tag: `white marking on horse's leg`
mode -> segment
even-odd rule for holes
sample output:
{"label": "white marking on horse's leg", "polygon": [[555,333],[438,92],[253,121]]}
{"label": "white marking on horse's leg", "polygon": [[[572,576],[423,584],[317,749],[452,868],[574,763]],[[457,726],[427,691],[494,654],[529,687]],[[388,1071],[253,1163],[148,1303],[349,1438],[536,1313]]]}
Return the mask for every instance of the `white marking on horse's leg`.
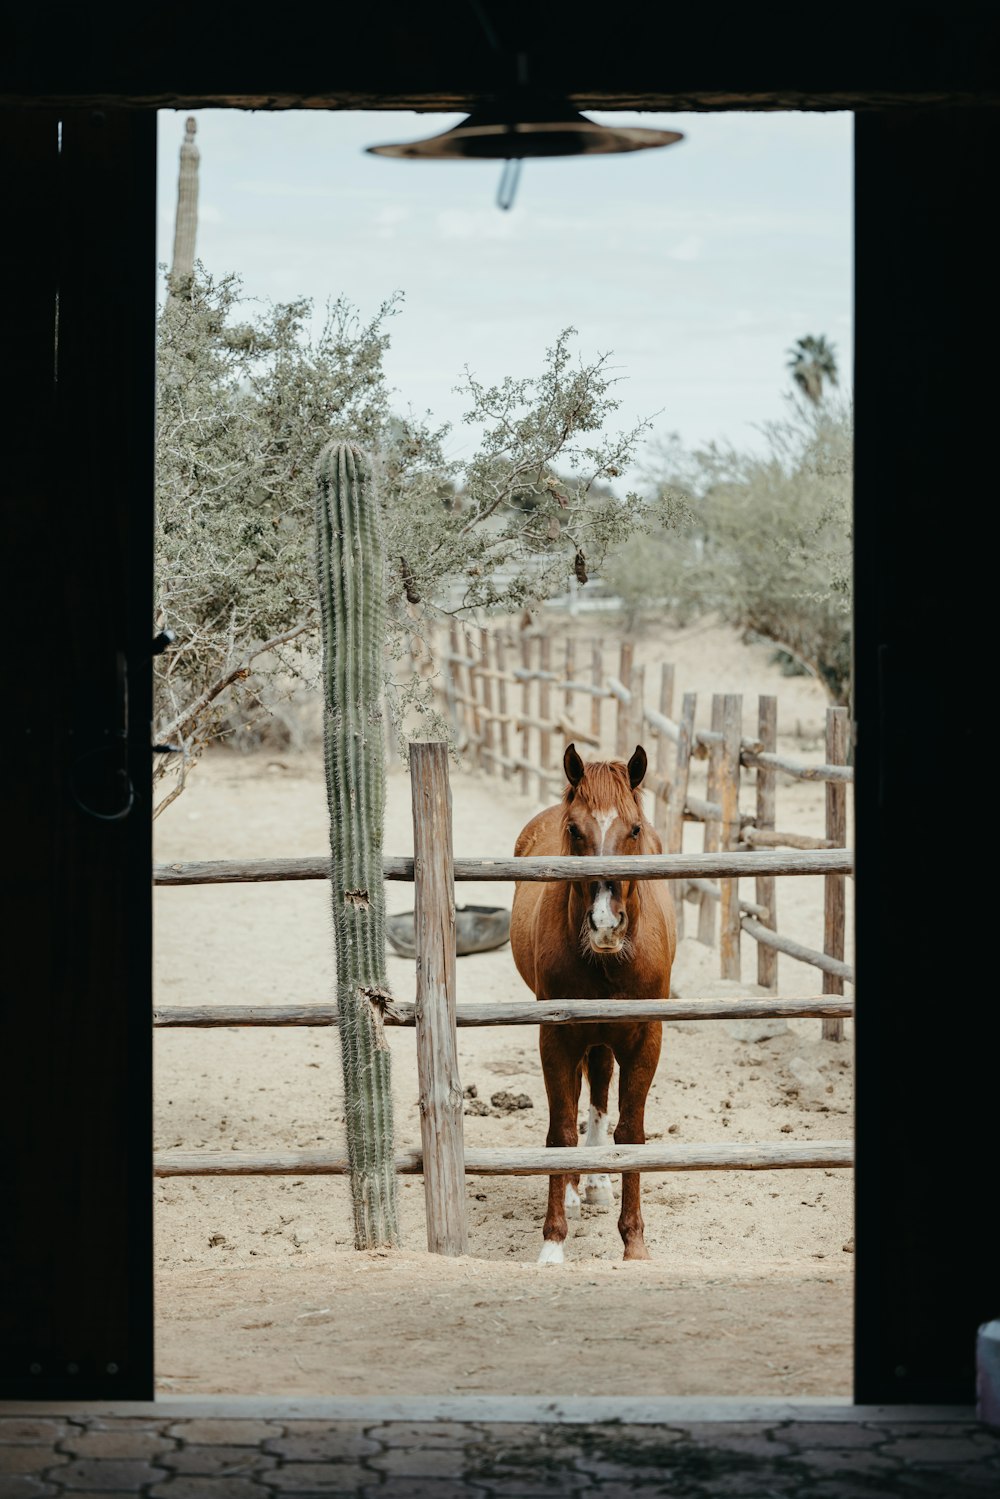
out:
{"label": "white marking on horse's leg", "polygon": [[[582,1180],[584,1199],[588,1204],[603,1207],[613,1206],[613,1195],[609,1173],[592,1173],[584,1176]],[[610,1121],[606,1112],[600,1111],[591,1105],[589,1112],[587,1135],[585,1141],[585,1145],[598,1147],[608,1144],[610,1137]]]}
{"label": "white marking on horse's leg", "polygon": [[542,1249],[538,1258],[538,1264],[562,1264],[565,1258],[563,1245],[561,1241],[547,1239],[543,1243]]}
{"label": "white marking on horse's leg", "polygon": [[566,1218],[580,1218],[581,1202],[579,1194],[571,1182],[566,1182],[564,1207]]}

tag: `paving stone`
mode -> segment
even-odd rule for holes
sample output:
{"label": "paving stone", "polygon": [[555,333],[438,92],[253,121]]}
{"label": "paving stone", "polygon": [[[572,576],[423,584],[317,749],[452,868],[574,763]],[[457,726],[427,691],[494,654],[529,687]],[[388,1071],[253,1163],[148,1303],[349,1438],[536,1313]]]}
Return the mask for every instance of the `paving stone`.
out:
{"label": "paving stone", "polygon": [[138,1416],[94,1416],[88,1414],[74,1419],[79,1426],[96,1431],[141,1430],[161,1432],[172,1423],[168,1417]]}
{"label": "paving stone", "polygon": [[796,1454],[795,1461],[805,1466],[811,1475],[822,1478],[830,1474],[842,1472],[857,1475],[898,1471],[896,1464],[878,1451],[862,1448],[837,1448],[810,1449]]}
{"label": "paving stone", "polygon": [[368,1460],[370,1468],[391,1476],[422,1478],[446,1478],[459,1477],[467,1464],[467,1453],[459,1448],[414,1448],[397,1448],[382,1452]]}
{"label": "paving stone", "polygon": [[654,1464],[639,1462],[632,1464],[626,1462],[605,1460],[595,1457],[577,1462],[577,1470],[594,1482],[650,1483],[662,1479],[672,1470],[660,1462]]}
{"label": "paving stone", "polygon": [[0,1417],[0,1444],[37,1444],[54,1446],[57,1441],[64,1436],[69,1428],[64,1421],[25,1417],[21,1418]]}
{"label": "paving stone", "polygon": [[[591,1496],[596,1499],[605,1492],[587,1483],[578,1485],[569,1480],[550,1479],[542,1483],[535,1481],[528,1474],[515,1478],[482,1480],[482,1487],[477,1490],[478,1494],[495,1496],[499,1499],[542,1499],[568,1499],[572,1496]],[[630,1488],[630,1499],[635,1499],[636,1489]],[[465,1488],[465,1494],[471,1494],[471,1489]]]}
{"label": "paving stone", "polygon": [[142,1459],[173,1451],[176,1446],[174,1441],[156,1432],[133,1428],[71,1433],[61,1444],[64,1450],[79,1458],[91,1458]]}
{"label": "paving stone", "polygon": [[[845,1477],[842,1474],[840,1478],[827,1478],[809,1489],[810,1499],[888,1499],[889,1494],[894,1499],[904,1499],[913,1493],[913,1489],[902,1489],[895,1481],[891,1481],[891,1486],[886,1487],[886,1481],[868,1483],[862,1478]],[[936,1494],[936,1499],[961,1499],[950,1488],[945,1496],[940,1490]]]}
{"label": "paving stone", "polygon": [[281,1437],[284,1432],[284,1424],[251,1419],[195,1418],[171,1423],[167,1429],[167,1435],[178,1438],[189,1444],[214,1444],[239,1446],[256,1445],[267,1439]]}
{"label": "paving stone", "polygon": [[245,1474],[255,1471],[266,1471],[277,1466],[277,1457],[261,1452],[257,1447],[236,1447],[191,1445],[166,1453],[159,1460],[163,1466],[172,1472],[180,1474],[198,1474],[222,1476]]}
{"label": "paving stone", "polygon": [[0,1473],[0,1499],[43,1499],[43,1496],[54,1496],[59,1492],[55,1486],[33,1476],[25,1474]]}
{"label": "paving stone", "polygon": [[789,1448],[780,1431],[773,1426],[760,1423],[717,1422],[707,1423],[678,1424],[677,1429],[682,1438],[707,1451],[716,1450],[732,1454],[737,1453],[748,1457],[775,1458],[788,1455]]}
{"label": "paving stone", "polygon": [[[321,1426],[309,1433],[301,1433],[296,1426],[289,1426],[287,1436],[268,1440],[264,1445],[265,1451],[275,1454],[287,1462],[300,1461],[317,1461],[363,1457],[383,1450],[379,1442],[364,1435],[361,1428],[352,1423],[349,1430],[344,1431],[338,1423]],[[419,1444],[419,1437],[414,1437],[414,1445]]]}
{"label": "paving stone", "polygon": [[216,1477],[183,1475],[172,1477],[148,1490],[153,1499],[265,1499],[268,1491],[247,1477]]}
{"label": "paving stone", "polygon": [[992,1455],[988,1437],[984,1442],[976,1433],[965,1436],[932,1436],[900,1438],[887,1443],[881,1450],[892,1462],[907,1465],[963,1463],[983,1459]]}
{"label": "paving stone", "polygon": [[[971,1467],[945,1468],[938,1466],[921,1470],[905,1469],[894,1470],[891,1478],[893,1499],[981,1499],[996,1499],[999,1490],[996,1473],[984,1468]],[[885,1493],[884,1486],[878,1491],[880,1499]],[[824,1492],[832,1495],[832,1489]]]}
{"label": "paving stone", "polygon": [[138,1490],[142,1485],[158,1482],[166,1476],[163,1469],[139,1460],[94,1459],[88,1458],[74,1461],[59,1469],[58,1481],[70,1490],[90,1490],[121,1491]]}
{"label": "paving stone", "polygon": [[[364,1499],[472,1499],[475,1492],[463,1483],[444,1480],[438,1481],[390,1480],[386,1483],[369,1486],[357,1492]],[[548,1499],[555,1499],[550,1490]]]}
{"label": "paving stone", "polygon": [[65,1464],[68,1459],[45,1446],[35,1445],[0,1445],[0,1473],[9,1474],[41,1474],[43,1470]]}
{"label": "paving stone", "polygon": [[[635,1485],[616,1482],[604,1483],[593,1489],[581,1491],[583,1495],[590,1495],[594,1499],[657,1499],[661,1496],[683,1494],[685,1499],[689,1499],[695,1492],[689,1486],[679,1490],[668,1474],[652,1484]],[[555,1495],[551,1499],[561,1499],[561,1495]]]}
{"label": "paving stone", "polygon": [[513,1430],[517,1431],[538,1432],[538,1427],[512,1428],[498,1424],[492,1427],[474,1426],[470,1423],[440,1422],[393,1422],[367,1427],[369,1438],[388,1447],[410,1446],[425,1447],[466,1447],[479,1436],[481,1431],[501,1433]]}
{"label": "paving stone", "polygon": [[775,1437],[794,1449],[835,1447],[842,1450],[852,1448],[870,1448],[886,1441],[886,1430],[872,1426],[865,1426],[852,1422],[795,1422],[775,1429]]}
{"label": "paving stone", "polygon": [[672,1426],[648,1425],[622,1424],[591,1426],[587,1430],[590,1443],[605,1442],[632,1447],[661,1447],[678,1443],[684,1439],[684,1432]]}
{"label": "paving stone", "polygon": [[266,1474],[266,1483],[280,1494],[331,1494],[356,1495],[365,1485],[373,1485],[376,1481],[374,1473],[356,1463],[293,1463]]}

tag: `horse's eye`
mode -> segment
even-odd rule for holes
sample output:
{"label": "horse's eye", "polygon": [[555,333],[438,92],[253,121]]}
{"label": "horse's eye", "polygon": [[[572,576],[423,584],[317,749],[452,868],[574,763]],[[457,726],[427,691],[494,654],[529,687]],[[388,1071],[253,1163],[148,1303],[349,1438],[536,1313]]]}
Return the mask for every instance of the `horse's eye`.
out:
{"label": "horse's eye", "polygon": [[633,839],[638,838],[640,831],[640,825],[634,825],[631,831],[631,836]]}
{"label": "horse's eye", "polygon": [[579,839],[581,835],[580,831],[576,825],[570,823],[568,830],[572,839]]}

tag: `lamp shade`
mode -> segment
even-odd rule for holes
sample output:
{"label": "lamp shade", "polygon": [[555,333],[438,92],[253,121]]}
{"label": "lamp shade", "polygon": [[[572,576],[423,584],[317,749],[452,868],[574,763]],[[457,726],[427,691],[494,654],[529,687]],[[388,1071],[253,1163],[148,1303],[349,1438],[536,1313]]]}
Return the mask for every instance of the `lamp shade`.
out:
{"label": "lamp shade", "polygon": [[366,149],[372,154],[407,159],[446,160],[520,160],[530,158],[609,154],[670,145],[683,139],[679,132],[642,127],[610,127],[597,124],[572,107],[567,100],[519,92],[479,103],[466,118],[445,132],[410,142],[370,146]]}

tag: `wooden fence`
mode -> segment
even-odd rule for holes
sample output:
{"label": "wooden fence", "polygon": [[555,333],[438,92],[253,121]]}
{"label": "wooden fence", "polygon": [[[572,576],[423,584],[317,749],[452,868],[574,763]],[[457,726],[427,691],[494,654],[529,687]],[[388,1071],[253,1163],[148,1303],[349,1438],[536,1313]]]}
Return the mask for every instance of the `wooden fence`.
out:
{"label": "wooden fence", "polygon": [[[845,1141],[669,1145],[657,1144],[494,1150],[465,1150],[463,1100],[457,1060],[457,1026],[600,1022],[612,1011],[616,1019],[718,1019],[801,1016],[838,1020],[853,1014],[853,1004],[837,993],[809,999],[646,1000],[608,1004],[573,998],[457,1006],[455,992],[454,881],[508,879],[553,881],[585,877],[645,879],[732,879],[736,871],[768,881],[789,874],[839,878],[853,871],[853,857],[847,849],[801,850],[767,849],[629,857],[453,859],[447,747],[439,743],[411,745],[414,857],[385,859],[385,878],[416,881],[416,995],[413,1003],[373,998],[381,1023],[415,1028],[421,1111],[422,1149],[402,1152],[396,1162],[399,1172],[424,1174],[428,1249],[445,1255],[466,1253],[465,1174],[539,1175],[562,1172],[761,1170],[850,1167],[853,1147]],[[157,1176],[252,1175],[342,1175],[348,1171],[346,1156],[322,1151],[266,1153],[167,1151],[154,1159]],[[279,1006],[201,1006],[161,1008],[153,1013],[157,1027],[336,1026],[337,1008],[329,1004],[287,1004]],[[329,878],[329,859],[320,858],[157,865],[153,877],[160,886]]]}
{"label": "wooden fence", "polygon": [[[546,799],[560,794],[565,783],[561,760],[567,741],[625,759],[640,739],[648,749],[650,765],[645,784],[653,799],[653,820],[666,852],[681,852],[685,822],[702,824],[704,852],[747,852],[783,846],[808,851],[842,847],[847,843],[847,786],[854,778],[848,762],[848,718],[846,708],[827,709],[825,764],[814,765],[777,753],[778,707],[775,696],[758,697],[756,733],[745,737],[741,695],[713,695],[710,730],[696,729],[697,693],[684,693],[678,717],[674,717],[675,667],[667,663],[660,667],[656,708],[648,704],[644,668],[635,664],[633,641],[621,643],[617,676],[606,673],[601,645],[566,639],[556,666],[551,637],[543,632],[464,628],[452,622],[446,641],[439,636],[431,649],[415,637],[410,649],[414,672],[432,679],[459,745],[472,763]],[[844,874],[826,875],[823,951],[807,947],[778,932],[774,877],[757,874],[753,901],[740,898],[737,880],[703,875],[679,879],[674,889],[680,937],[685,931],[685,902],[697,906],[697,938],[711,946],[715,940],[717,910],[721,977],[741,980],[741,934],[757,942],[757,984],[776,990],[778,953],[822,970],[824,994],[842,994],[845,981],[853,983],[853,968],[845,962],[846,906]],[[823,836],[802,835],[775,825],[778,776],[826,783],[826,823]],[[692,760],[707,760],[707,796],[700,799],[688,789]],[[740,810],[743,773],[754,775],[754,812]],[[841,1019],[823,1019],[824,1038],[843,1039]]]}

